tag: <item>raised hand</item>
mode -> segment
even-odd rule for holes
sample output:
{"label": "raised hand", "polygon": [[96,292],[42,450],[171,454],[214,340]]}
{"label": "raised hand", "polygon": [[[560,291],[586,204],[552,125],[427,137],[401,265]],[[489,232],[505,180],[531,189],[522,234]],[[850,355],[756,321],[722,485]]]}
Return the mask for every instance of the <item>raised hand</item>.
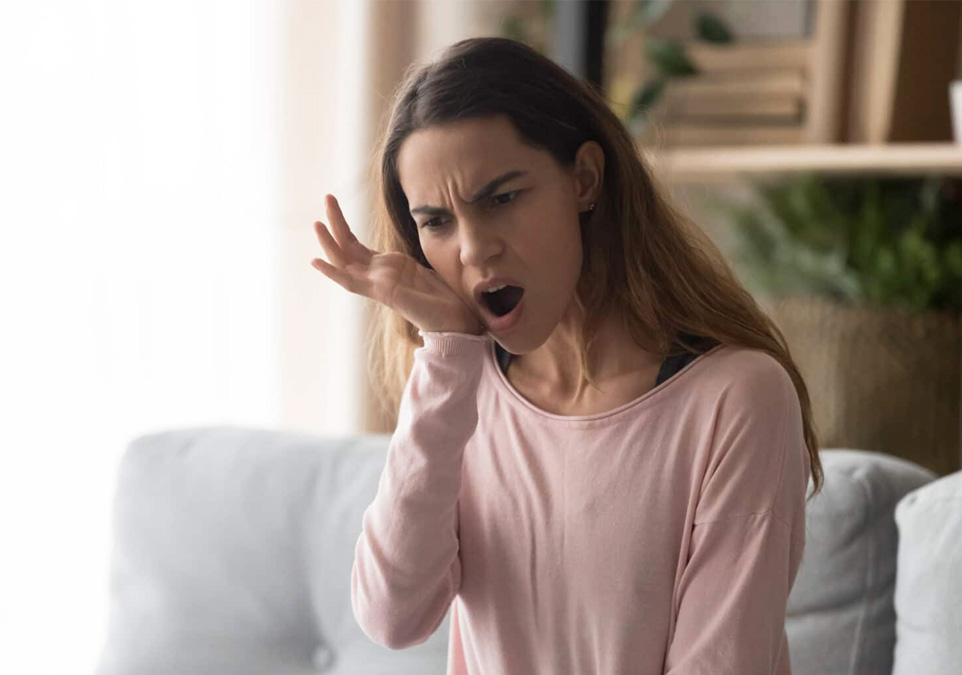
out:
{"label": "raised hand", "polygon": [[318,258],[312,259],[312,265],[330,279],[350,292],[370,298],[398,312],[422,331],[449,331],[482,335],[485,329],[476,311],[467,305],[441,278],[436,272],[422,265],[412,257],[402,252],[379,253],[367,248],[352,233],[333,195],[325,195],[325,208],[334,236],[321,221],[313,223],[319,242],[330,262]]}

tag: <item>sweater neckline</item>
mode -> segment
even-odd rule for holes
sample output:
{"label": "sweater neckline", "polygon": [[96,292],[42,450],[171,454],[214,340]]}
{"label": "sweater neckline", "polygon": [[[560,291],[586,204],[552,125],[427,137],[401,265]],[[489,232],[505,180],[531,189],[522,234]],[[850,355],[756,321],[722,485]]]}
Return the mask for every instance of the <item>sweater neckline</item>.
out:
{"label": "sweater neckline", "polygon": [[527,399],[513,386],[499,366],[497,355],[497,342],[492,337],[486,351],[485,367],[493,370],[499,386],[516,407],[520,407],[538,417],[558,422],[577,423],[589,423],[614,417],[659,398],[662,393],[679,381],[687,378],[693,370],[700,368],[700,364],[708,357],[724,347],[723,343],[717,344],[693,360],[672,376],[638,397],[611,410],[585,415],[561,415],[544,410]]}

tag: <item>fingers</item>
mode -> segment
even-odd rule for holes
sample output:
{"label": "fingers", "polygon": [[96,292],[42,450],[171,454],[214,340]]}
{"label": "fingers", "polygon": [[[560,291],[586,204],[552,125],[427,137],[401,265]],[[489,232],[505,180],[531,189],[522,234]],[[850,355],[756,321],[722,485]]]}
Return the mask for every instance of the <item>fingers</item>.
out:
{"label": "fingers", "polygon": [[362,282],[344,271],[319,258],[314,258],[311,264],[317,269],[347,290],[354,293],[364,294],[365,286]]}
{"label": "fingers", "polygon": [[317,258],[312,261],[311,265],[352,293],[369,296],[373,286],[356,267],[351,271],[347,270],[350,265],[369,265],[374,257],[374,252],[362,245],[351,232],[336,200],[332,195],[325,195],[325,204],[332,231],[328,231],[328,226],[318,220],[313,224],[319,242],[330,262]]}
{"label": "fingers", "polygon": [[323,222],[317,221],[314,225],[318,240],[331,263],[338,268],[342,268],[346,266],[347,262],[346,257],[338,244],[327,229]]}
{"label": "fingers", "polygon": [[362,244],[351,231],[336,199],[333,195],[327,194],[325,198],[325,206],[327,211],[328,219],[331,224],[334,239],[348,258],[357,262],[367,263],[373,255],[373,252]]}

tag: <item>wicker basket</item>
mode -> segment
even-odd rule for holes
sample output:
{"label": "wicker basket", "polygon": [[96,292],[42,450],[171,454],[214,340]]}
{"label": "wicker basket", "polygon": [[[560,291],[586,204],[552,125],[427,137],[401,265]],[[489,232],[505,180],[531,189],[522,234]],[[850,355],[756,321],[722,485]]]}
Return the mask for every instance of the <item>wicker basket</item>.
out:
{"label": "wicker basket", "polygon": [[911,460],[944,476],[960,468],[960,383],[962,379],[962,323],[959,312],[910,313],[888,308],[851,307],[815,298],[789,298],[769,302],[771,316],[783,332],[809,390],[820,447],[869,449]]}

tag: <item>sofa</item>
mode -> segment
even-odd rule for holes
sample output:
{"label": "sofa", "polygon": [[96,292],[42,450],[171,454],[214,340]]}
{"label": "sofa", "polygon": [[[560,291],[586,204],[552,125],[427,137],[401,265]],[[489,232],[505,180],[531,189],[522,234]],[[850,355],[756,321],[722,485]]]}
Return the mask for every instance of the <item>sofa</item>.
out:
{"label": "sofa", "polygon": [[[95,675],[240,675],[351,674],[429,675],[445,673],[449,616],[427,641],[406,650],[392,650],[371,642],[354,620],[350,597],[350,573],[363,513],[375,495],[391,436],[387,435],[324,437],[284,431],[221,426],[172,430],[142,435],[129,443],[118,466],[113,504],[109,619]],[[794,675],[933,675],[962,673],[962,472],[941,478],[910,462],[864,449],[825,449],[821,454],[827,480],[823,492],[808,503],[806,552],[789,600],[786,622]]]}

